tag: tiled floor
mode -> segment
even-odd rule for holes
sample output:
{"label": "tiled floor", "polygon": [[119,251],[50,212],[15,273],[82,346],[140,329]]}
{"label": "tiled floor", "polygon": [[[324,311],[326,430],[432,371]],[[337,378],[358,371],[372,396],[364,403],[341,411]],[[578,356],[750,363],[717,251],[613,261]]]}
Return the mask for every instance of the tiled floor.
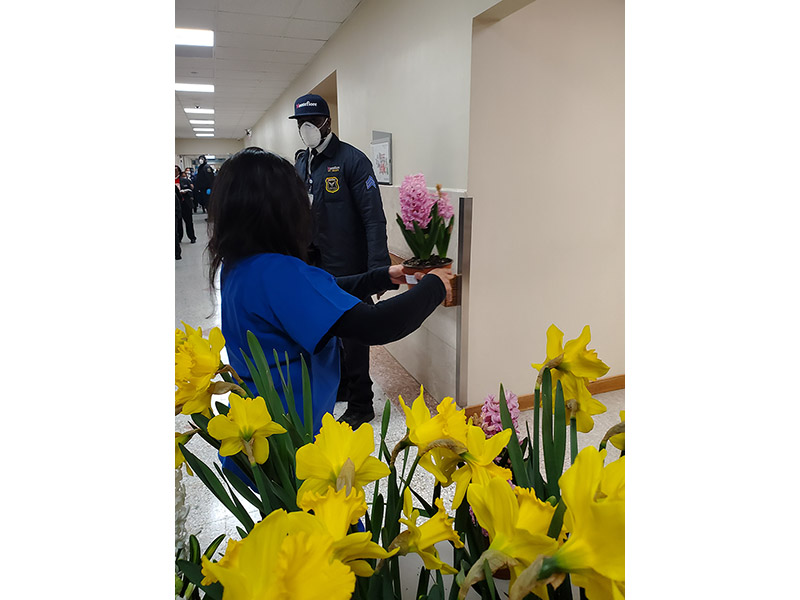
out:
{"label": "tiled floor", "polygon": [[[194,214],[197,244],[189,244],[187,239],[182,245],[182,260],[176,262],[175,286],[176,328],[183,321],[194,327],[202,327],[204,334],[213,327],[220,326],[218,294],[212,295],[208,292],[206,257],[204,251],[207,240],[205,214]],[[371,352],[371,373],[374,383],[376,417],[372,424],[377,444],[380,433],[380,423],[388,397],[392,413],[387,434],[387,446],[391,449],[405,434],[405,419],[397,399],[400,394],[408,404],[419,395],[420,386],[383,347],[372,347]],[[223,532],[227,536],[216,556],[223,554],[229,536],[239,539],[236,529],[238,522],[206,488],[198,478],[184,475],[176,483],[176,494],[185,494],[185,500],[180,504],[186,509],[185,528],[176,528],[176,543],[190,533],[196,535],[203,549],[215,538]],[[597,445],[607,429],[619,421],[619,411],[624,409],[624,389],[595,396],[607,406],[607,412],[595,417],[595,427],[591,433],[579,435],[579,449],[589,445]],[[434,483],[433,476],[418,468],[412,480],[412,487],[424,497],[431,497]],[[201,439],[196,437],[186,446],[208,464],[219,461],[216,452]],[[416,557],[408,557],[408,577],[404,583],[409,599],[416,588]],[[176,431],[186,430],[191,426],[188,416],[175,416]],[[526,421],[532,430],[532,411],[522,412],[519,426],[524,436]],[[454,485],[441,491],[448,510],[452,502]],[[442,399],[435,399],[426,392],[425,399],[431,409]],[[346,407],[338,402],[333,415],[338,417]],[[449,555],[449,546],[445,545],[439,550],[445,558]],[[618,452],[611,447],[610,454],[616,458]],[[253,508],[251,514],[257,517],[258,511]],[[371,498],[371,489],[367,489],[367,498]],[[408,461],[414,460],[413,450]],[[477,598],[472,592],[467,598]]]}

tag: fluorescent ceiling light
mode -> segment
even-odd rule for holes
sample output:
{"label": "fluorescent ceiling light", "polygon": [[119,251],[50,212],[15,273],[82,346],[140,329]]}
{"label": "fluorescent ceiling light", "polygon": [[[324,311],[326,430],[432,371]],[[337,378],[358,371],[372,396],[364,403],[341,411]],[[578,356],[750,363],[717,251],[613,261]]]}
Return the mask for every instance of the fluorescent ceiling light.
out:
{"label": "fluorescent ceiling light", "polygon": [[214,128],[194,128],[192,129],[196,132],[214,132]]}
{"label": "fluorescent ceiling light", "polygon": [[216,156],[214,155],[206,155],[206,158],[209,159],[216,159]]}
{"label": "fluorescent ceiling light", "polygon": [[212,133],[195,133],[196,137],[214,137],[214,134]]}
{"label": "fluorescent ceiling light", "polygon": [[214,32],[210,30],[175,28],[175,45],[214,46]]}
{"label": "fluorescent ceiling light", "polygon": [[179,83],[175,83],[175,91],[194,92],[214,92],[214,84],[201,84]]}
{"label": "fluorescent ceiling light", "polygon": [[190,119],[189,122],[194,125],[214,125],[216,121],[212,120],[202,120]]}
{"label": "fluorescent ceiling light", "polygon": [[213,108],[209,109],[203,108],[184,108],[185,113],[194,114],[214,114],[215,110]]}

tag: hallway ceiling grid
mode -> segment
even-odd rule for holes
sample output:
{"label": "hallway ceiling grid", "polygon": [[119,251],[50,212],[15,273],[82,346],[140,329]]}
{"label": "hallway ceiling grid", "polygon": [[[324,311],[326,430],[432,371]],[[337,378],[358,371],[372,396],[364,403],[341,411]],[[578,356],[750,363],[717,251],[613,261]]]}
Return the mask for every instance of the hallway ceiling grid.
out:
{"label": "hallway ceiling grid", "polygon": [[[175,28],[214,30],[214,47],[175,45],[175,82],[214,85],[215,92],[175,92],[175,138],[196,138],[193,128],[209,126],[191,124],[189,120],[214,120],[214,139],[241,139],[306,67],[328,40],[359,4],[360,0],[175,0]],[[215,108],[214,115],[200,115],[185,113],[184,108]]]}

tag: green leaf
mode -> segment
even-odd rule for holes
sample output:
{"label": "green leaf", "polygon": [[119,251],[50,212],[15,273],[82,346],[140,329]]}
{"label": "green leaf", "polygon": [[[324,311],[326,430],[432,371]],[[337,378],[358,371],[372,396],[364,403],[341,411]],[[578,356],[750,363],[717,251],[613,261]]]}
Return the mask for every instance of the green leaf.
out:
{"label": "green leaf", "polygon": [[313,442],[314,436],[313,409],[311,385],[309,372],[303,355],[300,354],[301,365],[303,396],[303,405],[305,432],[305,441],[309,442]]}
{"label": "green leaf", "polygon": [[256,464],[257,465],[250,465],[251,469],[261,500],[260,510],[266,515],[270,514],[274,510],[270,502],[270,496],[267,488],[266,479],[263,471],[260,466]]}
{"label": "green leaf", "polygon": [[[383,496],[380,493],[377,497],[377,501],[374,502],[371,513],[372,515],[371,530],[373,542],[378,543],[384,514],[385,504]],[[376,490],[377,488],[377,481],[376,483]]]}
{"label": "green leaf", "polygon": [[204,484],[227,509],[242,522],[241,514],[221,483],[214,474],[211,469],[191,453],[183,444],[178,444],[187,462],[194,472],[201,480]]}
{"label": "green leaf", "polygon": [[[242,496],[254,507],[262,511],[262,502],[252,491],[247,482],[243,481],[235,472],[227,468],[223,468],[223,472],[227,480],[236,491]],[[247,471],[241,471],[244,473]]]}
{"label": "green leaf", "polygon": [[553,486],[557,486],[557,481],[553,481],[553,477],[555,461],[555,451],[553,437],[553,420],[552,411],[553,407],[552,394],[552,382],[549,368],[543,371],[542,386],[542,444],[544,456],[545,467],[545,471],[547,475],[546,490],[547,495],[556,495],[553,491]]}
{"label": "green leaf", "polygon": [[220,479],[227,485],[230,496],[237,510],[235,514],[242,525],[246,528],[248,532],[252,530],[254,523],[249,514],[233,491],[233,488],[224,476],[219,465],[214,464],[215,469],[219,475]]}
{"label": "green leaf", "polygon": [[559,380],[556,385],[555,396],[554,429],[554,447],[553,470],[552,476],[548,472],[548,481],[555,480],[556,498],[560,497],[560,491],[558,487],[558,480],[563,473],[566,448],[566,427],[565,404],[562,385]]}
{"label": "green leaf", "polygon": [[215,401],[215,406],[219,415],[227,415],[229,411],[229,406],[222,402],[217,401],[216,403]]}
{"label": "green leaf", "polygon": [[420,570],[416,592],[414,598],[420,598],[423,594],[427,594],[428,590],[429,572],[426,568],[422,567]]}
{"label": "green leaf", "polygon": [[176,563],[180,572],[184,574],[186,579],[205,592],[206,596],[209,600],[222,600],[222,596],[223,590],[222,585],[218,582],[205,586],[201,584],[203,577],[200,566],[191,562],[179,559]]}
{"label": "green leaf", "polygon": [[496,592],[494,584],[493,574],[490,568],[488,561],[483,561],[483,570],[486,584],[489,590],[490,596],[492,600],[496,600]]}
{"label": "green leaf", "polygon": [[385,441],[386,436],[388,431],[388,427],[390,419],[391,413],[391,403],[388,397],[387,398],[384,407],[383,416],[382,414],[381,430],[380,437],[381,441]]}
{"label": "green leaf", "polygon": [[572,417],[570,420],[570,464],[574,464],[576,458],[578,453],[577,436],[577,429],[576,418]]}
{"label": "green leaf", "polygon": [[533,463],[535,467],[537,475],[534,479],[534,490],[536,495],[540,500],[544,499],[545,494],[543,477],[541,476],[540,455],[540,440],[541,418],[541,396],[540,389],[534,389],[534,427],[532,447],[533,451]]}
{"label": "green leaf", "polygon": [[221,534],[212,541],[207,548],[203,555],[210,560],[214,553],[225,538],[225,534]]}
{"label": "green leaf", "polygon": [[248,535],[248,532],[237,526],[236,528],[239,535],[242,540]]}
{"label": "green leaf", "polygon": [[566,508],[566,506],[562,498],[557,505],[549,526],[547,534],[550,538],[556,539],[563,526],[563,518]]}
{"label": "green leaf", "polygon": [[500,385],[499,405],[501,420],[504,429],[510,429],[511,436],[507,446],[513,474],[516,484],[526,488],[530,487],[527,470],[524,463],[519,442],[507,404],[506,398],[503,385]]}
{"label": "green leaf", "polygon": [[194,535],[190,535],[189,543],[190,547],[189,560],[193,563],[200,564],[200,556],[201,556],[199,543],[197,539]]}

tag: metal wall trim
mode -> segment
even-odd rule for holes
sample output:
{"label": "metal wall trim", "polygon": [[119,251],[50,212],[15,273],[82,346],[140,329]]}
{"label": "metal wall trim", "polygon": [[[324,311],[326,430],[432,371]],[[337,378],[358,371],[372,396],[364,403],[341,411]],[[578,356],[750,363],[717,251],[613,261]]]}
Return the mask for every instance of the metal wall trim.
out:
{"label": "metal wall trim", "polygon": [[468,316],[471,248],[472,218],[473,197],[459,197],[458,237],[458,248],[457,252],[458,270],[461,275],[460,288],[460,302],[457,308],[456,343],[456,402],[459,407],[467,407],[467,383],[468,333]]}

